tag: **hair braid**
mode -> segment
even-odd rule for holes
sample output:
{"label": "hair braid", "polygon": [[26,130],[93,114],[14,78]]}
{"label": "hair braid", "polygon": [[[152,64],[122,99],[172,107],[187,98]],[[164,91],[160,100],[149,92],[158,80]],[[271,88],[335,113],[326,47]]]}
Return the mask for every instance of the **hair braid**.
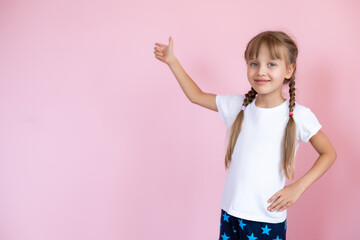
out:
{"label": "hair braid", "polygon": [[[235,147],[235,144],[239,135],[241,129],[243,117],[244,117],[244,111],[240,110],[231,128],[229,142],[225,157],[225,168],[228,169],[232,154]],[[243,106],[245,106],[245,107],[253,101],[256,96],[257,93],[255,89],[251,88],[251,90],[246,94],[243,102]]]}
{"label": "hair braid", "polygon": [[[294,177],[294,158],[295,150],[296,128],[296,124],[293,118],[293,116],[289,116],[289,119],[286,127],[285,130],[283,146],[285,151],[283,151],[283,159],[282,161],[283,169],[287,169],[285,171],[285,176],[289,179],[293,179]],[[289,82],[289,93],[290,97],[289,102],[289,112],[293,112],[295,105],[295,75],[292,75]]]}
{"label": "hair braid", "polygon": [[251,87],[251,89],[246,95],[245,93],[245,98],[243,102],[243,106],[245,106],[245,107],[252,102],[255,97],[257,93],[255,89]]}
{"label": "hair braid", "polygon": [[295,75],[294,75],[290,78],[289,87],[289,93],[290,97],[289,102],[289,111],[292,112],[293,112],[295,105]]}

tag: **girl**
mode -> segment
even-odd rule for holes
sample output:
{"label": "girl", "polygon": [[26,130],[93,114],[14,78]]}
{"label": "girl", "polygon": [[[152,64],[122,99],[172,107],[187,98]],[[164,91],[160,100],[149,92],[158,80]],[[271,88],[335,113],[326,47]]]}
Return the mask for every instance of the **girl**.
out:
{"label": "girl", "polygon": [[[295,102],[295,80],[296,62],[298,51],[296,44],[287,34],[281,31],[264,31],[253,37],[247,45],[244,56],[247,64],[247,77],[252,89],[244,95],[239,94],[219,95],[203,92],[186,73],[173,53],[173,41],[170,35],[169,45],[157,43],[154,48],[155,57],[169,66],[187,97],[193,103],[218,112],[227,129],[227,135],[228,144],[225,157],[225,168],[228,172],[222,194],[220,230],[219,239],[224,240],[246,239],[253,240],[271,239],[286,240],[286,209],[293,205],[306,190],[313,183],[328,170],[335,160],[337,155],[334,149],[326,136],[320,129],[321,125],[313,112],[308,108]],[[294,159],[300,142],[310,142],[319,155],[314,165],[303,177],[291,184],[285,186],[285,179],[294,180]],[[282,94],[282,87],[287,83],[289,87],[289,99],[284,98]]]}

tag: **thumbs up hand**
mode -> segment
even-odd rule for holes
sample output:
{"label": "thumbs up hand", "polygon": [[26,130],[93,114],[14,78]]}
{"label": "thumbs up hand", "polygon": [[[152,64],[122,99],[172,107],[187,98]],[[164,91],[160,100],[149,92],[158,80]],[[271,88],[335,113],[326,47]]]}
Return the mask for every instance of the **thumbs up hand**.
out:
{"label": "thumbs up hand", "polygon": [[160,43],[155,43],[156,46],[153,48],[155,49],[154,53],[156,58],[161,61],[167,64],[171,63],[172,62],[176,59],[173,52],[173,40],[171,36],[169,38],[169,45],[165,45]]}

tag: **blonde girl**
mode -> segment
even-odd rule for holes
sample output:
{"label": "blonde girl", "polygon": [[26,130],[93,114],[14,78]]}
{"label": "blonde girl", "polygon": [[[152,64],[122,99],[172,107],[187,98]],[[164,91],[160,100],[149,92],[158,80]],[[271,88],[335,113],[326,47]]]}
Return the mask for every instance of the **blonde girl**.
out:
{"label": "blonde girl", "polygon": [[[188,99],[193,103],[218,112],[227,129],[227,146],[225,158],[225,169],[228,170],[222,194],[220,228],[219,239],[224,240],[246,239],[255,240],[269,239],[280,240],[286,240],[287,221],[287,214],[286,209],[293,205],[306,190],[312,184],[326,172],[336,159],[336,153],[329,140],[321,129],[322,126],[313,112],[307,107],[295,102],[295,76],[298,51],[296,43],[289,35],[282,31],[264,31],[253,37],[247,45],[244,55],[247,68],[247,77],[252,89],[245,94],[234,94],[222,95],[203,92],[186,73],[175,56],[173,50],[173,40],[170,36],[168,45],[156,43],[154,54],[157,59],[167,64],[173,73]],[[303,176],[293,183],[285,186],[285,179],[294,180],[294,160],[300,142],[310,142],[319,155],[312,168]],[[282,94],[283,85],[289,85],[289,99],[284,98]]]}

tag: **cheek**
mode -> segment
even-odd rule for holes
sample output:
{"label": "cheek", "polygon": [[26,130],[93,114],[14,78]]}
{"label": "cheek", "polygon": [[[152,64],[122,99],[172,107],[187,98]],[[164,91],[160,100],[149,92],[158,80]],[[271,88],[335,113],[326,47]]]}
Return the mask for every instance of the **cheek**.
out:
{"label": "cheek", "polygon": [[247,73],[247,78],[249,82],[251,82],[249,81],[253,78],[251,73],[249,70]]}
{"label": "cheek", "polygon": [[248,69],[247,71],[247,75],[250,76],[254,75],[255,71],[252,69]]}

